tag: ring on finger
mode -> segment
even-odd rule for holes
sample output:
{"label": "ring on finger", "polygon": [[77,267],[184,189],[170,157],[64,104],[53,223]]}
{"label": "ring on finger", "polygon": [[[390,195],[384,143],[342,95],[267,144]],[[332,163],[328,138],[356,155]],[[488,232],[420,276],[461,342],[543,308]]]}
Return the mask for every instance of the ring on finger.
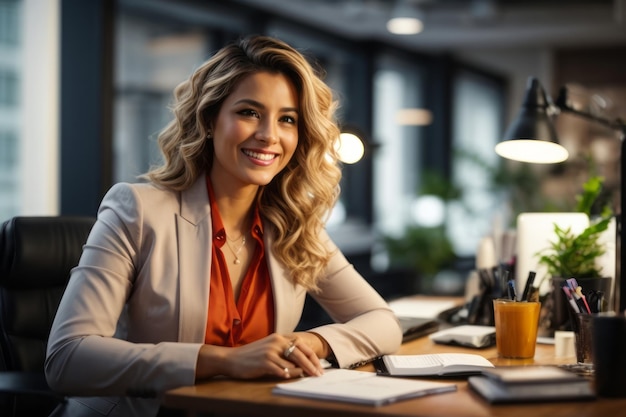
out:
{"label": "ring on finger", "polygon": [[295,345],[291,344],[290,346],[286,348],[283,352],[283,355],[285,359],[289,359],[287,358],[292,354],[296,347]]}

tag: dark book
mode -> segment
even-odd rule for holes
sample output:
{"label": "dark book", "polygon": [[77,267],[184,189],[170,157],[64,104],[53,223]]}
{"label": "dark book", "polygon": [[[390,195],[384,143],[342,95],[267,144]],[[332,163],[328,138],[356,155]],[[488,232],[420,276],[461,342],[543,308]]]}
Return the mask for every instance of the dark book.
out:
{"label": "dark book", "polygon": [[499,367],[483,371],[483,376],[473,376],[468,379],[469,387],[490,403],[496,404],[502,403],[569,401],[580,401],[591,400],[595,398],[595,394],[589,380],[556,366],[523,366],[521,367]]}

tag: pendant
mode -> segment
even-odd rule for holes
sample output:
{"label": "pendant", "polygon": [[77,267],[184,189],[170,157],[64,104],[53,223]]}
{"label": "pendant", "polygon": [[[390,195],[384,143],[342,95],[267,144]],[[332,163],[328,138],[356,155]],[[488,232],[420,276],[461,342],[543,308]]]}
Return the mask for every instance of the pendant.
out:
{"label": "pendant", "polygon": [[240,258],[239,260],[238,255],[246,244],[246,240],[245,235],[242,235],[242,242],[241,244],[236,250],[232,248],[230,242],[227,237],[226,243],[228,247],[232,253],[234,257],[233,264],[238,265],[241,263]]}

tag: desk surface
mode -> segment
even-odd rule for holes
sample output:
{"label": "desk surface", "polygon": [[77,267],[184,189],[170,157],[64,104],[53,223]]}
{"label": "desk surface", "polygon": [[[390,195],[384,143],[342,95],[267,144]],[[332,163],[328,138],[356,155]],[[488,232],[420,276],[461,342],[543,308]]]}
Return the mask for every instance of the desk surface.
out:
{"label": "desk surface", "polygon": [[[328,401],[312,400],[274,395],[270,391],[278,381],[274,380],[250,381],[216,379],[199,385],[175,389],[167,392],[162,400],[165,407],[187,410],[192,417],[195,412],[202,413],[210,412],[226,414],[254,416],[292,416],[307,417],[384,416],[405,417],[409,416],[448,417],[461,416],[466,417],[568,417],[574,415],[580,417],[616,416],[625,414],[626,407],[626,399],[600,399],[588,402],[558,402],[535,404],[505,405],[490,405],[469,389],[465,379],[453,379],[459,389],[455,392],[428,396],[400,402],[380,407],[375,407]],[[553,345],[537,344],[535,359],[525,360],[509,360],[498,358],[495,347],[479,350],[434,344],[426,337],[403,344],[398,354],[423,354],[449,352],[465,352],[481,354],[497,366],[506,366],[536,364],[560,364],[575,363],[575,358],[555,358]],[[359,369],[374,371],[372,365],[367,365]]]}

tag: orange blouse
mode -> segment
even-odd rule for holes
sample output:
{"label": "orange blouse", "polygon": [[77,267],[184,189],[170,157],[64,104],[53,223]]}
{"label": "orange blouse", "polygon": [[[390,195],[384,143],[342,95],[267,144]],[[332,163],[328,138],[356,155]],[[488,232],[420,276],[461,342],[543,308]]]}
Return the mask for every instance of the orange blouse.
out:
{"label": "orange blouse", "polygon": [[205,338],[205,344],[225,346],[240,346],[262,338],[274,332],[274,304],[269,272],[266,261],[263,239],[263,227],[257,205],[254,210],[254,215],[250,234],[256,244],[250,264],[242,283],[239,299],[235,300],[228,270],[222,249],[226,243],[226,234],[213,191],[208,175],[206,180],[211,208],[212,226],[213,233],[212,242],[212,255],[208,317]]}

